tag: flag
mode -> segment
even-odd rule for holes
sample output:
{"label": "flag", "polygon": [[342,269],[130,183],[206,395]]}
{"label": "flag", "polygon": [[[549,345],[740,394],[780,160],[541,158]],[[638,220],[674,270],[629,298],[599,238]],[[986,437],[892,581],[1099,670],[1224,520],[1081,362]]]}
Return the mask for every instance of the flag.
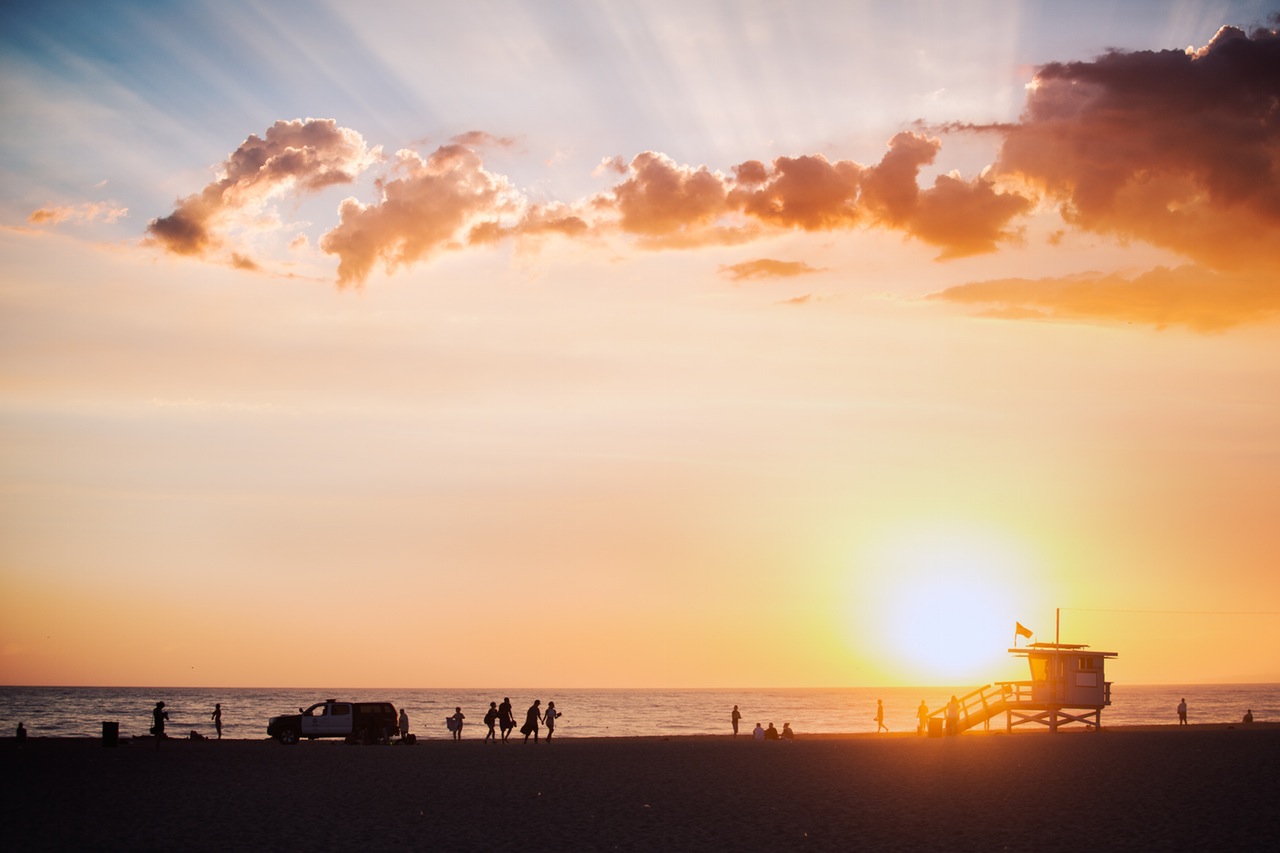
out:
{"label": "flag", "polygon": [[1033,636],[1033,632],[1024,626],[1019,622],[1015,622],[1015,634],[1023,637],[1029,639]]}

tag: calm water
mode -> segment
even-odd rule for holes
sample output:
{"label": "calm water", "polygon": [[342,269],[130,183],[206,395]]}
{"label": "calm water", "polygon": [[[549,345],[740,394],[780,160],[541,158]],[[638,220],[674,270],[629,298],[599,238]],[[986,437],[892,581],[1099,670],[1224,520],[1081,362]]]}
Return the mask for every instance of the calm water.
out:
{"label": "calm water", "polygon": [[[170,714],[169,733],[180,737],[193,730],[212,736],[211,714],[215,701],[223,704],[224,738],[264,739],[268,717],[291,712],[325,698],[388,700],[408,711],[411,729],[421,738],[446,739],[444,720],[459,705],[468,719],[463,737],[484,737],[483,717],[489,703],[510,695],[519,720],[534,699],[553,700],[563,715],[557,726],[557,737],[648,736],[729,733],[729,710],[737,703],[743,715],[742,730],[748,733],[755,722],[791,723],[797,734],[873,732],[876,699],[884,700],[887,726],[894,731],[915,730],[915,708],[922,699],[933,709],[971,688],[897,688],[693,690],[525,690],[421,689],[349,690],[339,689],[0,687],[0,735],[11,736],[21,720],[32,737],[101,736],[103,720],[119,722],[121,737],[147,734],[155,701],[164,701]],[[1233,685],[1114,686],[1112,706],[1103,712],[1103,725],[1176,724],[1175,705],[1185,695],[1193,723],[1238,722],[1246,708],[1252,708],[1256,720],[1280,721],[1280,684]]]}

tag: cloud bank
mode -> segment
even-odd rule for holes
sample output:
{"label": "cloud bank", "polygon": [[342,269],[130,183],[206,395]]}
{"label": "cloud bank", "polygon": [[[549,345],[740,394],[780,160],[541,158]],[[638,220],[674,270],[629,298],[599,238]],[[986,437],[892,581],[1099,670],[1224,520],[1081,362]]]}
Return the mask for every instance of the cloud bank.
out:
{"label": "cloud bank", "polygon": [[[1113,51],[1088,62],[1052,63],[1038,69],[1017,123],[946,126],[999,134],[997,161],[977,178],[945,173],[922,187],[920,173],[936,161],[942,142],[922,132],[898,132],[880,160],[869,165],[812,154],[743,161],[724,170],[678,162],[658,151],[602,159],[593,173],[612,185],[588,199],[540,203],[484,165],[481,149],[513,147],[515,140],[472,130],[425,154],[403,149],[375,183],[377,199],[341,201],[337,224],[320,238],[319,249],[337,258],[340,286],[362,286],[379,265],[391,272],[437,255],[511,239],[620,237],[651,251],[744,244],[785,231],[823,232],[886,229],[934,248],[940,261],[993,251],[1022,237],[1019,220],[1047,201],[1070,228],[1171,249],[1192,265],[1127,279],[985,282],[948,289],[936,298],[971,305],[986,299],[1001,316],[1095,317],[1217,328],[1274,313],[1265,275],[1280,239],[1280,43],[1275,30],[1223,28],[1200,50]],[[352,180],[381,157],[355,132],[324,118],[276,122],[262,137],[250,136],[225,162],[217,179],[147,227],[149,241],[171,253],[198,256],[226,247],[246,269],[257,266],[234,245],[227,245],[230,228],[277,196],[308,193]],[[735,277],[788,274],[759,260],[726,270]],[[1164,295],[1167,305],[1159,310],[1139,308]]]}

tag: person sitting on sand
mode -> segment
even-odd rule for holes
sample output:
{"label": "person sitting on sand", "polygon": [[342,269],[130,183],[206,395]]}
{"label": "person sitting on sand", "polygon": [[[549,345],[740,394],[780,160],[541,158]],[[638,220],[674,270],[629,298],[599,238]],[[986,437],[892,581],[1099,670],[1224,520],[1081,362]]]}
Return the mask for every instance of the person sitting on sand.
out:
{"label": "person sitting on sand", "polygon": [[521,731],[524,736],[524,741],[526,744],[531,734],[533,737],[536,744],[539,738],[539,723],[542,718],[540,710],[540,700],[534,700],[533,704],[528,708],[526,715],[526,723],[522,726]]}
{"label": "person sitting on sand", "polygon": [[782,739],[789,740],[794,740],[794,733],[790,726],[789,722],[784,722],[784,725],[780,735]]}
{"label": "person sitting on sand", "polygon": [[1250,724],[1254,722],[1254,718],[1251,709],[1248,709],[1246,713],[1242,718],[1242,722],[1246,724]]}
{"label": "person sitting on sand", "polygon": [[496,742],[495,726],[499,717],[499,713],[496,702],[491,702],[489,710],[485,714],[483,721],[487,727],[487,733],[484,739],[485,743]]}
{"label": "person sitting on sand", "polygon": [[773,723],[771,721],[764,734],[765,740],[779,740],[779,734]]}
{"label": "person sitting on sand", "polygon": [[765,740],[765,731],[761,724],[758,721],[753,731],[753,739],[759,741]]}
{"label": "person sitting on sand", "polygon": [[1177,707],[1177,712],[1179,720],[1179,725],[1182,726],[1188,725],[1187,716],[1187,706],[1185,698],[1182,698]]}

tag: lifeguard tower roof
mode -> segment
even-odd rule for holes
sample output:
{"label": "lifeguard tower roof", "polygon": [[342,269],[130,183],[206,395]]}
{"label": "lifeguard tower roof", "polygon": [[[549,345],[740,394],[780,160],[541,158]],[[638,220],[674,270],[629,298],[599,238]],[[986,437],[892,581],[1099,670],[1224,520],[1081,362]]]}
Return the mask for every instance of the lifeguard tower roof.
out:
{"label": "lifeguard tower roof", "polygon": [[[1086,644],[1074,644],[1038,642],[1021,647],[1008,649],[1011,654],[1025,654],[1029,651],[1076,651],[1091,648]],[[1119,653],[1113,652],[1090,652],[1087,654],[1109,657],[1116,657]]]}

